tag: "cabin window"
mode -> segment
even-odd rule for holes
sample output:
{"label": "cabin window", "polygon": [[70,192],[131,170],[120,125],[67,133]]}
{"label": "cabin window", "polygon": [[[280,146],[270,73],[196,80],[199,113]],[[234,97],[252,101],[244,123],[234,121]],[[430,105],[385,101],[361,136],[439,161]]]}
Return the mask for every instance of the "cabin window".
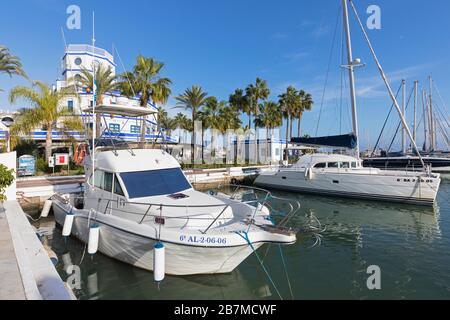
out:
{"label": "cabin window", "polygon": [[109,128],[112,133],[120,133],[120,124],[111,124],[113,123],[109,124]]}
{"label": "cabin window", "polygon": [[339,168],[339,163],[337,162],[330,162],[332,163],[328,163],[328,168]]}
{"label": "cabin window", "polygon": [[102,189],[103,185],[103,180],[104,172],[99,170],[96,170],[95,173],[95,187]]}
{"label": "cabin window", "polygon": [[349,169],[350,167],[350,163],[346,162],[345,162],[341,164],[341,168],[345,169]]}
{"label": "cabin window", "polygon": [[114,188],[114,194],[121,196],[123,196],[124,197],[125,195],[118,179],[117,175],[115,175]]}
{"label": "cabin window", "polygon": [[357,168],[357,162],[352,162],[351,165],[352,168]]}
{"label": "cabin window", "polygon": [[170,195],[184,191],[192,188],[180,168],[173,168],[169,169],[139,172],[121,173],[120,176],[128,193],[130,199],[166,195]]}
{"label": "cabin window", "polygon": [[131,133],[140,133],[141,131],[141,127],[139,126],[132,125],[130,128]]}
{"label": "cabin window", "polygon": [[314,168],[326,168],[327,164],[325,163],[319,163],[315,165]]}
{"label": "cabin window", "polygon": [[104,175],[104,180],[103,187],[102,189],[108,192],[112,192],[113,184],[113,174],[108,172],[105,172]]}

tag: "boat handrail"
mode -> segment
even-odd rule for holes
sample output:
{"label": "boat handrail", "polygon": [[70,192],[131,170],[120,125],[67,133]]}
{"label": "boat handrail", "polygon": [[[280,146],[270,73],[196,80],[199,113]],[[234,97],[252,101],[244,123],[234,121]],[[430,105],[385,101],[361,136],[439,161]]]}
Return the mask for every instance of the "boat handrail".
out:
{"label": "boat handrail", "polygon": [[[217,221],[228,221],[231,219],[223,216],[232,205],[228,203],[205,205],[183,205],[152,203],[147,203],[128,201],[122,199],[100,198],[95,198],[100,208],[101,203],[106,203],[104,214],[107,214],[109,210],[121,211],[125,213],[142,216],[138,223],[143,224],[146,218],[158,218],[170,220],[201,220],[212,221],[211,224],[201,233],[206,234]],[[235,189],[230,199],[237,202],[237,192],[242,189],[263,192],[264,196],[260,198],[256,196],[255,199],[238,202],[256,207],[249,221],[249,227],[257,214],[262,212],[265,207],[269,210],[269,215],[283,217],[279,226],[285,226],[290,219],[300,210],[300,203],[295,200],[281,198],[273,195],[270,191],[255,187],[235,185],[221,185],[217,189],[225,187],[234,187]],[[190,209],[213,208],[223,208],[220,214],[215,217],[207,218],[204,213],[198,214],[198,216],[192,215],[168,216],[163,214],[163,209],[177,208],[189,210]],[[140,213],[122,210],[120,207],[125,207],[126,205],[143,206],[147,207],[145,213]],[[278,205],[287,203],[289,208],[281,213],[273,207],[271,200],[278,200]],[[59,194],[55,194],[52,198],[69,205],[69,200]],[[160,213],[151,214],[151,208],[159,208]],[[79,199],[90,199],[83,196],[73,198],[74,200]],[[111,206],[114,203],[118,204],[116,209]]]}

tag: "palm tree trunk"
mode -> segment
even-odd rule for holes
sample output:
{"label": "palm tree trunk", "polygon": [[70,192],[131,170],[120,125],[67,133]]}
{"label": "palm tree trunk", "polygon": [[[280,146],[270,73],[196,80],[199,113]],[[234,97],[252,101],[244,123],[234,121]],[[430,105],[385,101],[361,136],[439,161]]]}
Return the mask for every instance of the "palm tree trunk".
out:
{"label": "palm tree trunk", "polygon": [[201,141],[202,145],[201,147],[202,149],[202,164],[205,164],[204,157],[204,130],[202,125],[202,140],[201,138],[202,143]]}
{"label": "palm tree trunk", "polygon": [[[195,162],[194,158],[195,156],[195,112],[196,111],[192,110],[192,125],[191,150],[191,161],[193,165]],[[203,141],[202,143],[202,148],[203,146]],[[203,152],[202,153],[203,155]]]}
{"label": "palm tree trunk", "polygon": [[146,138],[145,140],[146,132],[146,120],[144,116],[143,119],[141,121],[140,139],[140,143],[141,147],[143,147],[145,146]]}
{"label": "palm tree trunk", "polygon": [[293,118],[291,115],[290,120],[290,139],[292,139],[293,133]]}
{"label": "palm tree trunk", "polygon": [[47,128],[46,138],[45,149],[46,161],[48,162],[49,159],[52,155],[52,127],[50,124]]}
{"label": "palm tree trunk", "polygon": [[303,114],[300,114],[298,120],[298,136],[300,139],[301,135],[301,123]]}
{"label": "palm tree trunk", "polygon": [[288,161],[289,159],[289,154],[288,150],[289,146],[289,116],[285,119],[287,120],[286,127],[286,142],[285,157],[285,161]]}
{"label": "palm tree trunk", "polygon": [[97,114],[95,115],[96,119],[96,139],[100,139],[102,135],[101,128],[101,114]]}
{"label": "palm tree trunk", "polygon": [[[266,162],[269,161],[269,129],[270,128],[266,127]],[[271,163],[271,158],[270,161]]]}

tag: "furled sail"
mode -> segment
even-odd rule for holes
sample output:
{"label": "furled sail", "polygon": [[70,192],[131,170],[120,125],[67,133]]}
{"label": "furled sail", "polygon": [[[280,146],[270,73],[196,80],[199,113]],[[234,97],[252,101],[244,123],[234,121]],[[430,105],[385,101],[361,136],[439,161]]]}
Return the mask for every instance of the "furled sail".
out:
{"label": "furled sail", "polygon": [[355,134],[351,133],[351,134],[335,136],[318,137],[312,138],[292,138],[291,143],[308,146],[321,147],[339,147],[353,149],[357,148],[357,138]]}

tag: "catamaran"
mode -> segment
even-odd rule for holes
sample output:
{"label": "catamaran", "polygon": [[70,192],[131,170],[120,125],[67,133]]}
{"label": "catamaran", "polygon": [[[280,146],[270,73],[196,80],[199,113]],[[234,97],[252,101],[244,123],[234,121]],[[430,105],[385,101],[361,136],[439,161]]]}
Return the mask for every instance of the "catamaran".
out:
{"label": "catamaran", "polygon": [[[435,202],[441,181],[440,175],[432,173],[430,168],[426,166],[408,127],[405,119],[388,81],[352,1],[348,0],[342,0],[348,63],[345,67],[349,70],[350,96],[352,107],[352,120],[353,132],[348,135],[316,138],[295,138],[291,142],[309,146],[324,147],[339,147],[354,150],[356,156],[347,156],[335,154],[317,154],[303,156],[293,167],[285,167],[265,172],[259,175],[255,181],[255,185],[263,187],[279,189],[296,192],[300,192],[334,196],[386,201],[424,205],[431,205]],[[361,65],[361,60],[353,58],[348,9],[348,3],[352,6],[353,10],[387,88],[390,96],[399,115],[405,131],[408,135],[420,160],[423,170],[419,172],[402,170],[398,171],[383,170],[364,167],[360,158],[358,132],[357,108],[356,101],[355,68]]]}

